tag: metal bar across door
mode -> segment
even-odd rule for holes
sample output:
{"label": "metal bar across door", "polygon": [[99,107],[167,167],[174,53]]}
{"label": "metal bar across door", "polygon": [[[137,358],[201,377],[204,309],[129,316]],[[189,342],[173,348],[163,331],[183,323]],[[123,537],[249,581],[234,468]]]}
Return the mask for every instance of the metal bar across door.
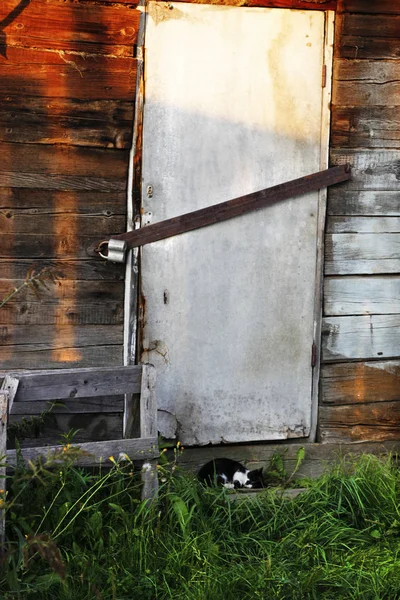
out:
{"label": "metal bar across door", "polygon": [[[324,170],[227,201],[149,225],[140,229],[113,236],[109,241],[101,242],[98,248],[99,253],[102,257],[115,262],[124,262],[126,250],[141,246],[243,215],[243,214],[276,204],[284,200],[298,196],[350,179],[350,166],[346,164]],[[104,255],[102,248],[108,244],[108,255]]]}

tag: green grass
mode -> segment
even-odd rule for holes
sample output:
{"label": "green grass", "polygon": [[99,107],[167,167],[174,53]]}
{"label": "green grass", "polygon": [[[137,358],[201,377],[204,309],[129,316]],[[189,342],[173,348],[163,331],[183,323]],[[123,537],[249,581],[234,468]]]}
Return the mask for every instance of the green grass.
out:
{"label": "green grass", "polygon": [[19,469],[8,482],[7,511],[8,550],[3,560],[0,584],[0,597],[6,600],[30,599],[63,600],[160,600],[312,599],[400,599],[400,476],[394,460],[365,456],[355,462],[343,462],[326,475],[311,484],[307,491],[293,500],[284,499],[271,490],[264,491],[255,499],[230,502],[228,490],[204,488],[191,478],[167,469],[162,472],[163,483],[157,501],[145,503],[139,500],[139,484],[130,464],[95,474],[75,468],[71,460],[51,471],[46,464],[29,470]]}

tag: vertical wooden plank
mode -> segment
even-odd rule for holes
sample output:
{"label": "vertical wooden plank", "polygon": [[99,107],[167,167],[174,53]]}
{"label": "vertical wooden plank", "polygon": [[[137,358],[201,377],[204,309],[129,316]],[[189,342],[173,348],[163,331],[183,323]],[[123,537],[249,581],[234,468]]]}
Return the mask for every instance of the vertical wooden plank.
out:
{"label": "vertical wooden plank", "polygon": [[146,364],[148,365],[143,365],[141,394],[140,399],[140,429],[141,437],[157,437],[157,406],[155,389],[156,375],[156,370],[154,366]]}
{"label": "vertical wooden plank", "polygon": [[7,456],[7,428],[8,414],[11,409],[16,391],[18,387],[18,380],[10,376],[6,376],[4,379],[0,389],[0,462],[5,465],[0,467],[0,499],[2,500],[0,510],[0,553],[3,549],[3,545],[5,540],[5,511],[2,505],[6,497],[6,468],[5,463]]}
{"label": "vertical wooden plank", "polygon": [[8,413],[10,413],[12,408],[14,399],[18,388],[19,383],[18,379],[10,375],[6,375],[3,382],[1,389],[7,391],[9,396],[8,405]]}
{"label": "vertical wooden plank", "polygon": [[[136,49],[138,67],[136,85],[136,98],[129,163],[127,189],[127,232],[137,228],[140,224],[140,202],[142,131],[144,95],[144,37],[146,17],[146,11],[142,11]],[[136,358],[138,286],[139,278],[139,247],[128,252],[125,273],[124,328],[123,353],[124,365],[130,365],[135,364]],[[123,432],[124,437],[135,437],[140,435],[140,427],[138,415],[139,405],[138,398],[131,395],[125,395],[124,410]],[[145,0],[139,0],[139,7],[144,8]]]}
{"label": "vertical wooden plank", "polygon": [[[157,437],[157,405],[155,389],[156,375],[156,370],[153,365],[143,365],[141,394],[140,399],[140,437]],[[157,465],[157,459],[146,462],[143,466],[141,475],[143,484],[142,493],[142,499],[148,499],[156,496],[158,488]]]}
{"label": "vertical wooden plank", "polygon": [[[311,442],[316,442],[318,421],[318,401],[321,355],[321,339],[323,308],[323,292],[324,246],[325,226],[327,207],[327,188],[321,188],[318,194],[318,216],[316,253],[316,273],[314,315],[314,327],[313,344],[310,354],[315,353],[315,357],[311,356],[312,368],[311,424],[309,438]],[[322,93],[322,114],[320,148],[320,169],[327,169],[329,165],[329,144],[331,111],[330,110],[332,91],[332,70],[335,14],[332,10],[325,14],[325,34],[324,47],[325,83]]]}
{"label": "vertical wooden plank", "polygon": [[[140,26],[137,41],[136,55],[138,68],[137,69],[135,111],[132,134],[132,145],[130,151],[127,190],[127,232],[140,227],[140,220],[141,164],[143,117],[144,93],[144,40],[146,17],[146,11],[144,10],[145,0],[140,0],[139,5],[143,10],[140,20]],[[129,365],[136,362],[137,314],[138,285],[139,271],[139,248],[128,253],[125,276],[125,318],[124,341],[124,364]]]}
{"label": "vertical wooden plank", "polygon": [[[6,445],[7,422],[8,402],[8,392],[5,390],[0,390],[0,460],[2,464],[5,463],[7,450]],[[0,552],[2,552],[5,539],[5,511],[1,506],[0,511]],[[6,482],[6,466],[0,466],[0,484],[1,488],[0,495],[3,502],[5,498]]]}
{"label": "vertical wooden plank", "polygon": [[124,397],[123,429],[123,438],[131,438],[140,437],[140,414],[139,416],[140,407],[139,394],[126,393]]}

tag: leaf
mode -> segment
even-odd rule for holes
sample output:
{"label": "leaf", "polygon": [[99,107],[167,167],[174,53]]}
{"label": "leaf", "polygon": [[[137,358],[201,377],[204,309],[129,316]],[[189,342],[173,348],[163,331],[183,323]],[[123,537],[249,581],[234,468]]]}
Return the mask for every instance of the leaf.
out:
{"label": "leaf", "polygon": [[142,534],[141,530],[138,528],[133,528],[132,530],[132,534],[136,537],[140,537]]}
{"label": "leaf", "polygon": [[297,450],[296,455],[296,464],[293,471],[289,477],[287,478],[286,485],[291,481],[296,473],[299,469],[305,458],[305,447],[301,447]]}
{"label": "leaf", "polygon": [[56,585],[62,583],[62,579],[59,574],[53,573],[50,573],[36,577],[35,582],[36,587],[39,587],[41,591],[47,590]]}
{"label": "leaf", "polygon": [[92,530],[92,533],[96,534],[101,535],[102,531],[103,523],[102,515],[100,511],[95,511],[90,517],[88,521]]}
{"label": "leaf", "polygon": [[117,512],[122,515],[124,515],[126,514],[123,508],[117,504],[113,503],[109,502],[111,503],[108,503],[110,507],[111,508],[116,512]]}
{"label": "leaf", "polygon": [[298,470],[303,462],[305,458],[305,448],[303,447],[301,447],[297,450],[296,455],[296,465],[292,475],[294,475]]}
{"label": "leaf", "polygon": [[167,465],[169,461],[165,453],[161,453],[159,457],[158,462],[161,465]]}
{"label": "leaf", "polygon": [[381,537],[381,533],[377,530],[376,529],[371,531],[370,530],[370,535],[375,539],[380,539]]}
{"label": "leaf", "polygon": [[171,504],[182,530],[182,533],[185,534],[186,532],[187,526],[190,520],[191,516],[189,512],[185,502],[179,496],[175,495],[171,495]]}

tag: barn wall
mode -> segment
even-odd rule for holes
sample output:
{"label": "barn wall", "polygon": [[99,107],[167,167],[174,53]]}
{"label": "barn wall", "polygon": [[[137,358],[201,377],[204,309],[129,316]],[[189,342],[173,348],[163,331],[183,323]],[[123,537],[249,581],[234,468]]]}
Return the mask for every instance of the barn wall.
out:
{"label": "barn wall", "polygon": [[[123,265],[113,265],[99,259],[95,252],[98,241],[126,229],[126,189],[136,84],[135,43],[141,15],[133,4],[124,0],[113,2],[82,0],[2,0],[0,4],[0,279],[0,299],[12,288],[20,285],[31,267],[37,272],[48,267],[60,277],[55,285],[48,281],[48,289],[42,289],[38,298],[31,289],[25,289],[0,310],[0,362],[2,369],[45,368],[122,364],[123,322]],[[121,414],[114,414],[106,421],[104,414],[81,416],[68,414],[68,410],[60,409],[63,413],[54,415],[52,428],[82,428],[78,439],[117,437],[121,434]],[[93,414],[102,409],[93,405]]]}
{"label": "barn wall", "polygon": [[325,266],[325,285],[320,420],[320,439],[325,442],[350,442],[392,440],[400,438],[400,111],[400,0],[343,0],[339,3],[336,24],[331,137],[331,164],[352,163],[352,181],[329,190]]}
{"label": "barn wall", "polygon": [[[99,240],[126,228],[126,190],[137,72],[135,49],[140,13],[130,1],[82,0],[1,0],[0,15],[0,297],[23,281],[29,269],[52,268],[60,278],[38,297],[28,289],[0,310],[0,362],[3,369],[40,368],[122,364],[123,268],[98,260],[94,250]],[[353,180],[329,191],[327,224],[320,422],[319,434],[322,442],[374,441],[399,439],[400,359],[400,210],[399,61],[400,0],[340,0],[336,23],[331,143],[331,164],[352,163]],[[71,413],[69,407],[56,409],[51,428],[82,428],[81,439],[116,437],[121,430],[121,401],[108,419],[103,418],[108,404],[101,400],[88,417]],[[248,0],[247,5],[326,9],[335,7],[334,0]],[[221,3],[245,5],[242,0],[221,0]]]}

